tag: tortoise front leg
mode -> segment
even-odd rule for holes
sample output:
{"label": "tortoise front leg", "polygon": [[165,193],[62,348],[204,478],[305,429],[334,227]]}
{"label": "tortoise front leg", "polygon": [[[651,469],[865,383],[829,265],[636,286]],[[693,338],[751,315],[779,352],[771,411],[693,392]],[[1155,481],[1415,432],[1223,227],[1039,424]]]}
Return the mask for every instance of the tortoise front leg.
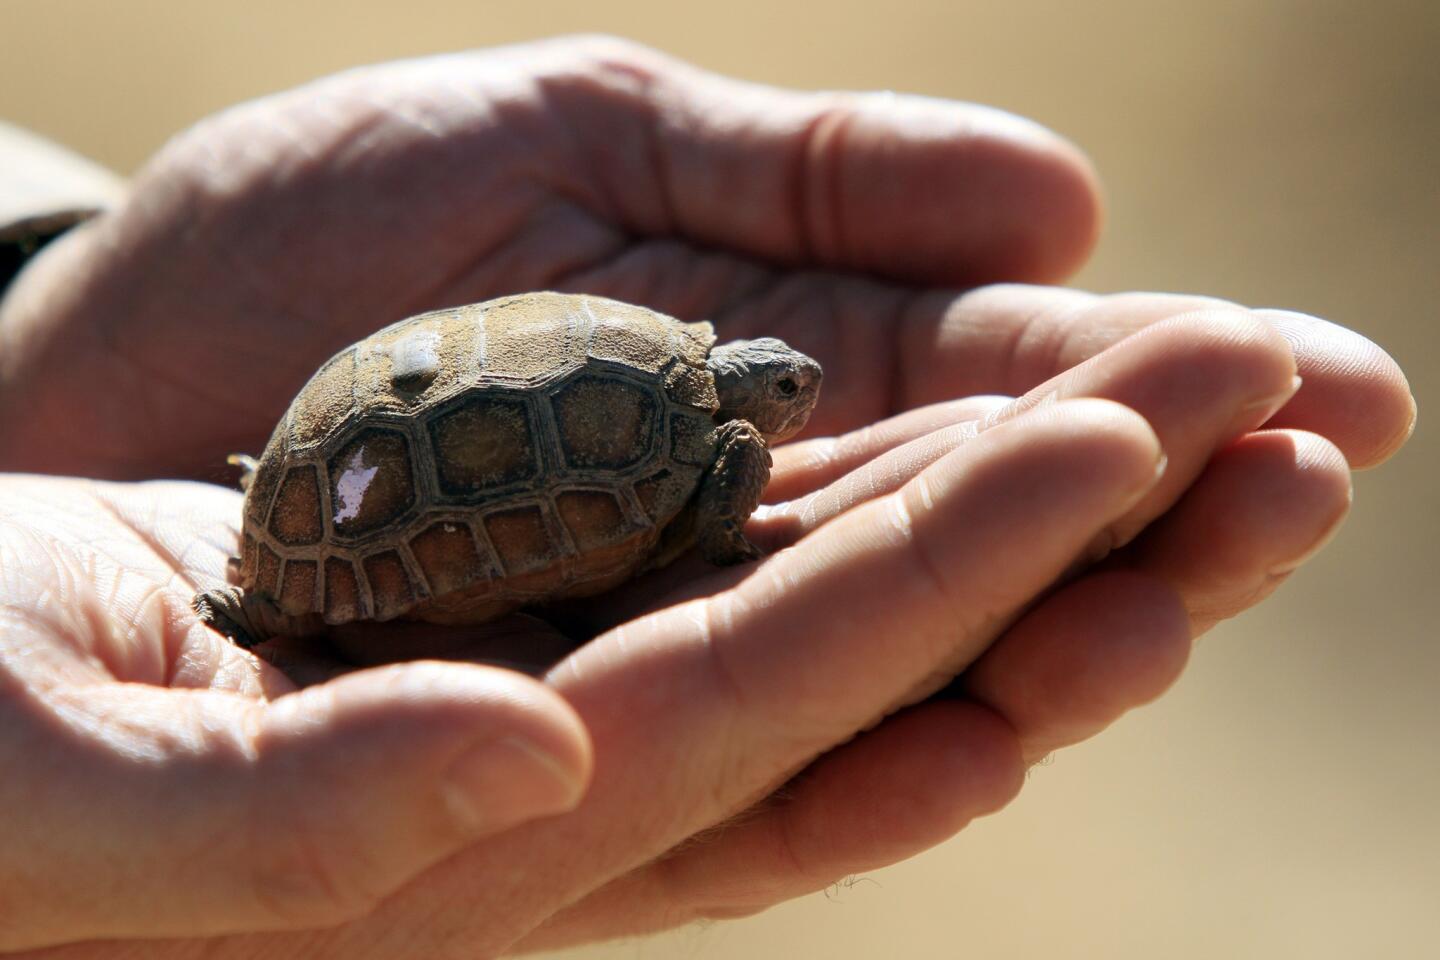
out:
{"label": "tortoise front leg", "polygon": [[743,525],[758,505],[763,491],[769,480],[772,459],[760,431],[748,421],[736,419],[720,426],[715,463],[702,480],[697,500],[696,529],[701,552],[709,562],[719,565],[730,565],[757,559],[763,554],[743,536]]}

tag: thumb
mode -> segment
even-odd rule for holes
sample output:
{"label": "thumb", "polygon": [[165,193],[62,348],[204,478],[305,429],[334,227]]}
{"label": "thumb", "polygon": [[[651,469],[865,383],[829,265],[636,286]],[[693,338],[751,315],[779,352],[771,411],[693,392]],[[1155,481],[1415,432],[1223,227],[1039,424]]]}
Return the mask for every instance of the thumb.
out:
{"label": "thumb", "polygon": [[360,671],[262,704],[230,693],[115,685],[86,689],[61,744],[32,742],[53,772],[60,746],[65,777],[48,776],[20,834],[39,843],[24,885],[34,902],[27,926],[41,940],[21,946],[100,937],[183,936],[324,926],[359,917],[426,867],[493,833],[575,807],[584,791],[591,767],[590,740],[577,715],[556,692],[519,673],[468,664],[417,662]]}
{"label": "thumb", "polygon": [[254,742],[257,760],[250,813],[271,843],[250,878],[256,909],[282,922],[305,927],[359,916],[415,874],[478,839],[533,819],[569,810],[579,802],[590,774],[590,745],[580,720],[560,696],[538,682],[512,672],[479,666],[424,661],[358,672],[279,700],[261,712]]}

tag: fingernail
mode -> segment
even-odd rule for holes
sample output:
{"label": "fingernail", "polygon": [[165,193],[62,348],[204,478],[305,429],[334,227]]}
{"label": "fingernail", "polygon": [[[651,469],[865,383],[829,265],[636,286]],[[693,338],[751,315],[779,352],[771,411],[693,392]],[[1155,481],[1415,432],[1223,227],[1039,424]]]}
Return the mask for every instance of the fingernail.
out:
{"label": "fingernail", "polygon": [[1247,431],[1259,428],[1283,408],[1295,395],[1301,387],[1303,382],[1301,376],[1295,375],[1287,389],[1275,394],[1248,404],[1241,408],[1236,418],[1237,430]]}
{"label": "fingernail", "polygon": [[516,737],[506,737],[480,744],[458,758],[447,771],[442,787],[447,802],[459,822],[473,834],[493,833],[525,821],[572,810],[583,796],[585,786],[569,766],[534,744]]}

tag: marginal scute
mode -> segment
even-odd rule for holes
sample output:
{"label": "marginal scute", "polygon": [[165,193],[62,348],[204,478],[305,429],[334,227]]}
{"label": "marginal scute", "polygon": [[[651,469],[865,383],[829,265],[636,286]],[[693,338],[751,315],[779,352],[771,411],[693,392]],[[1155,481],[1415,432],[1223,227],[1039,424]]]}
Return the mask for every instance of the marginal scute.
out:
{"label": "marginal scute", "polygon": [[374,617],[378,620],[388,620],[405,613],[415,603],[410,577],[397,551],[392,550],[365,557],[362,563],[375,605]]}
{"label": "marginal scute", "polygon": [[432,595],[439,596],[468,587],[473,583],[489,576],[489,563],[481,557],[470,528],[462,522],[445,520],[432,525],[413,538],[410,543],[411,551],[421,569]]}
{"label": "marginal scute", "polygon": [[277,604],[283,613],[299,616],[312,612],[317,577],[316,572],[317,564],[312,561],[297,559],[288,559],[284,565],[283,582]]}
{"label": "marginal scute", "polygon": [[689,469],[677,464],[672,467],[664,468],[637,482],[634,486],[636,495],[646,513],[656,525],[663,525],[679,513],[696,490],[700,471],[696,469]]}
{"label": "marginal scute", "polygon": [[404,434],[387,428],[371,427],[358,432],[328,460],[332,522],[336,534],[345,537],[357,537],[384,527],[406,513],[416,501],[416,490],[408,442]]}
{"label": "marginal scute", "polygon": [[484,521],[485,530],[506,575],[512,576],[542,569],[560,558],[546,527],[542,511],[538,506],[525,506],[488,514]]}
{"label": "marginal scute", "polygon": [[276,594],[280,573],[281,557],[266,544],[259,543],[259,557],[254,588],[258,593],[273,598]]}
{"label": "marginal scute", "polygon": [[703,411],[708,416],[713,414],[719,407],[719,400],[715,388],[713,376],[704,370],[695,368],[682,363],[674,363],[666,375],[665,388],[667,396],[671,402]]}
{"label": "marginal scute", "polygon": [[336,624],[350,622],[361,617],[364,611],[357,578],[352,563],[345,559],[331,556],[325,560],[324,618],[327,623]]}
{"label": "marginal scute", "polygon": [[279,542],[288,545],[305,545],[317,543],[323,535],[323,526],[318,483],[315,466],[305,463],[290,469],[281,485],[270,513],[268,528]]}
{"label": "marginal scute", "polygon": [[555,498],[558,511],[578,550],[582,553],[614,545],[624,540],[631,531],[624,512],[615,496],[609,492],[598,490],[573,490],[560,493]]}
{"label": "marginal scute", "polygon": [[685,412],[676,412],[670,417],[671,455],[677,462],[696,466],[707,465],[714,459],[715,447],[715,423],[708,417]]}
{"label": "marginal scute", "polygon": [[650,453],[655,430],[656,408],[653,393],[632,382],[587,373],[562,386],[551,399],[561,447],[567,463],[573,468],[623,469],[636,463]]}
{"label": "marginal scute", "polygon": [[247,532],[243,535],[242,544],[240,575],[242,582],[247,583],[253,582],[258,561],[257,550],[257,543],[254,536]]}
{"label": "marginal scute", "polygon": [[529,408],[523,399],[487,391],[470,397],[454,408],[446,410],[431,421],[428,428],[440,490],[448,496],[467,496],[532,478],[540,471]]}
{"label": "marginal scute", "polygon": [[678,324],[677,351],[683,361],[692,366],[703,368],[716,341],[713,325],[707,321]]}

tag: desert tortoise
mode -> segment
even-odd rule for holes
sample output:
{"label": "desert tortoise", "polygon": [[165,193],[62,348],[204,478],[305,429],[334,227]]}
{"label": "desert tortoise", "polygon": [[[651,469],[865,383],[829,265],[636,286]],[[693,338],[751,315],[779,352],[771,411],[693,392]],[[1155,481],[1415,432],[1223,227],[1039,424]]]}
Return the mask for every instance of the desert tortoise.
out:
{"label": "desert tortoise", "polygon": [[768,446],[801,430],[817,400],[822,371],[814,361],[771,338],[717,345],[709,322],[682,322],[647,309],[593,296],[534,293],[423,314],[396,323],[335,355],[301,389],[259,459],[231,458],[246,467],[239,586],[198,593],[193,604],[203,620],[247,646],[273,635],[303,635],[357,620],[407,618],[439,623],[477,623],[548,600],[595,594],[669,561],[696,544],[712,563],[738,563],[758,555],[741,531],[769,478]]}

